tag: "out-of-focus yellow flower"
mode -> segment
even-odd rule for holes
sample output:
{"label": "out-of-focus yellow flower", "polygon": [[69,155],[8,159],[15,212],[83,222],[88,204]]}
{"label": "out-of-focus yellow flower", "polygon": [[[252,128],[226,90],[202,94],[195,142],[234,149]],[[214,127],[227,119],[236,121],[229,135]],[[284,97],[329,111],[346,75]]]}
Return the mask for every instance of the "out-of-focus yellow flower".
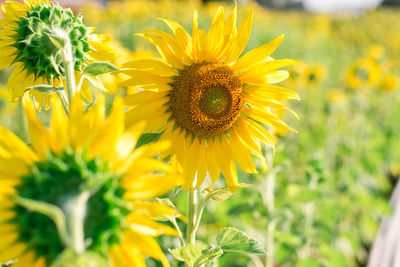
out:
{"label": "out-of-focus yellow flower", "polygon": [[385,52],[385,50],[383,46],[379,45],[372,45],[369,49],[369,51],[368,56],[372,59],[378,62],[381,60]]}
{"label": "out-of-focus yellow flower", "polygon": [[[94,30],[83,25],[81,16],[74,16],[70,9],[62,9],[59,5],[47,0],[26,0],[22,3],[11,0],[1,5],[1,11],[4,17],[0,22],[0,46],[0,69],[13,66],[15,67],[8,80],[8,87],[12,101],[18,100],[25,92],[26,88],[40,84],[47,84],[58,87],[63,85],[64,61],[59,48],[52,44],[51,37],[58,31],[67,34],[71,42],[72,52],[74,59],[74,70],[79,71],[90,61],[109,59],[117,56],[116,52],[106,45],[104,36],[93,34]],[[37,108],[49,109],[57,97],[57,93],[46,93],[30,90],[29,92],[35,99]],[[82,90],[82,96],[91,101],[92,96],[89,89],[86,85]]]}
{"label": "out-of-focus yellow flower", "polygon": [[308,87],[314,88],[322,84],[326,77],[326,70],[324,66],[318,63],[314,63],[310,64],[307,64],[304,73],[305,84],[307,88]]}
{"label": "out-of-focus yellow flower", "polygon": [[291,74],[288,80],[289,87],[313,88],[315,88],[322,84],[326,77],[326,71],[325,67],[318,63],[311,63],[309,64],[303,63],[292,66],[289,70]]}
{"label": "out-of-focus yellow flower", "polygon": [[381,69],[379,65],[373,60],[369,58],[361,58],[356,61],[354,65],[349,68],[346,76],[349,87],[354,89],[365,88],[369,88],[373,87],[377,85],[380,79],[381,75]]}
{"label": "out-of-focus yellow flower", "polygon": [[398,81],[398,77],[394,76],[396,75],[389,74],[385,74],[387,75],[384,75],[379,84],[378,88],[383,91],[392,91],[396,89],[399,84]]}
{"label": "out-of-focus yellow flower", "polygon": [[124,65],[132,69],[124,71],[132,77],[123,84],[137,86],[146,90],[125,97],[125,103],[133,108],[127,113],[127,124],[129,125],[145,118],[152,122],[148,126],[147,131],[158,131],[163,132],[161,140],[170,140],[172,144],[169,154],[177,158],[183,169],[185,181],[183,188],[188,191],[199,187],[203,182],[208,171],[214,184],[222,172],[232,192],[240,187],[236,169],[236,162],[245,171],[249,173],[257,172],[251,156],[252,153],[264,161],[259,143],[272,144],[272,137],[264,125],[284,131],[291,130],[271,109],[285,107],[285,99],[298,99],[298,95],[293,91],[273,84],[283,81],[288,77],[288,72],[279,69],[299,62],[287,59],[273,60],[270,56],[283,40],[282,36],[245,54],[239,58],[246,46],[250,36],[253,19],[253,12],[248,13],[238,28],[236,27],[237,13],[236,7],[224,23],[224,9],[220,6],[208,32],[198,28],[198,14],[194,15],[192,37],[188,34],[184,28],[175,22],[167,19],[162,20],[170,27],[174,35],[158,30],[147,31],[139,35],[153,43],[162,56],[162,60],[137,60]]}
{"label": "out-of-focus yellow flower", "polygon": [[90,240],[86,249],[109,257],[113,266],[146,266],[142,255],[146,255],[162,261],[163,266],[169,266],[167,259],[153,237],[165,234],[177,235],[175,230],[163,224],[153,221],[152,218],[167,214],[176,214],[176,211],[162,205],[145,201],[166,192],[179,183],[180,179],[173,167],[153,158],[156,154],[167,148],[168,144],[161,142],[134,148],[145,123],[141,122],[127,129],[124,126],[124,111],[121,98],[116,98],[110,114],[105,120],[104,99],[99,96],[98,101],[90,110],[83,111],[78,96],[73,100],[69,118],[57,100],[54,105],[49,130],[39,120],[28,97],[24,103],[30,136],[31,148],[6,128],[0,126],[0,170],[1,176],[0,209],[0,236],[3,245],[0,262],[17,258],[16,267],[49,267],[65,248],[65,236],[59,234],[59,228],[47,216],[35,211],[30,211],[21,203],[21,199],[44,202],[64,209],[70,199],[83,191],[90,191],[91,195],[87,203],[84,225],[85,239]]}
{"label": "out-of-focus yellow flower", "polygon": [[347,102],[348,98],[347,94],[340,89],[332,88],[334,89],[329,89],[326,93],[326,100],[331,103],[335,103],[342,104]]}

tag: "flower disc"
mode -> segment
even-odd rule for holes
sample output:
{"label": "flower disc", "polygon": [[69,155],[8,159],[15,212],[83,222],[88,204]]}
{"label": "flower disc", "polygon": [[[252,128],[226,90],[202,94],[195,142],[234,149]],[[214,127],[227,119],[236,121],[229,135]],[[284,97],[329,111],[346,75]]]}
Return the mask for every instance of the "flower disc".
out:
{"label": "flower disc", "polygon": [[239,116],[244,103],[243,98],[242,83],[238,76],[227,66],[222,63],[204,63],[198,63],[185,67],[181,73],[172,84],[172,89],[170,95],[170,108],[174,119],[179,126],[199,138],[210,138],[221,135],[226,131],[235,123]]}

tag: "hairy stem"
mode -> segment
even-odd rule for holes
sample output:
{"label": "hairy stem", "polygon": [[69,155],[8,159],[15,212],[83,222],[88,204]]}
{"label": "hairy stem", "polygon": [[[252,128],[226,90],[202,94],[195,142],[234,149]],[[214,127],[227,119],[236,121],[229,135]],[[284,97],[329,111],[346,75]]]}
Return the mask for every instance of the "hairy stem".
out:
{"label": "hairy stem", "polygon": [[182,232],[180,229],[180,228],[174,216],[170,221],[171,221],[171,222],[175,228],[177,230],[180,242],[181,247],[182,247],[186,244],[185,243]]}
{"label": "hairy stem", "polygon": [[87,202],[91,194],[87,191],[84,191],[76,197],[71,199],[67,205],[66,208],[67,221],[70,241],[70,245],[74,251],[78,254],[84,253],[85,249],[84,224]]}
{"label": "hairy stem", "polygon": [[75,76],[74,65],[74,58],[72,52],[72,48],[71,43],[69,37],[68,37],[66,38],[65,39],[65,43],[63,51],[63,61],[67,91],[68,99],[70,105],[72,99],[76,92]]}
{"label": "hairy stem", "polygon": [[189,196],[188,203],[188,218],[187,231],[186,238],[187,244],[194,244],[196,241],[196,233],[197,229],[195,229],[195,224],[197,216],[197,201],[198,203],[197,194],[197,189],[193,191],[188,193],[188,198]]}

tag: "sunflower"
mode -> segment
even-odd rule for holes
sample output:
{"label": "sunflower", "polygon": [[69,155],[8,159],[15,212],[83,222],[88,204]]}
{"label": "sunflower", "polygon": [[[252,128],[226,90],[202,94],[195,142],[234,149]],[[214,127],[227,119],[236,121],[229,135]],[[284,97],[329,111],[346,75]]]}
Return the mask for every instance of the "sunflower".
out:
{"label": "sunflower", "polygon": [[392,91],[396,89],[398,85],[398,77],[392,74],[385,74],[381,80],[378,86],[379,89],[383,91]]}
{"label": "sunflower", "polygon": [[370,88],[376,86],[380,79],[381,75],[381,69],[380,65],[373,60],[369,58],[361,58],[356,61],[347,71],[347,82],[350,87],[354,89],[365,88]]}
{"label": "sunflower", "polygon": [[27,117],[32,148],[28,147],[24,142],[4,127],[0,127],[0,210],[0,235],[2,242],[0,254],[0,263],[17,258],[16,267],[37,266],[50,266],[65,248],[55,225],[46,215],[24,208],[17,199],[21,198],[48,203],[64,209],[69,197],[75,195],[82,188],[103,181],[98,189],[88,200],[84,225],[85,239],[89,245],[87,250],[96,252],[111,260],[114,266],[146,266],[142,255],[147,255],[161,261],[164,267],[170,265],[153,237],[164,234],[177,235],[175,230],[151,219],[166,214],[172,215],[176,212],[169,208],[147,200],[164,193],[180,182],[174,167],[153,158],[157,153],[168,145],[165,141],[135,148],[140,132],[143,127],[143,122],[125,130],[122,99],[116,98],[108,118],[104,119],[104,101],[100,96],[97,103],[89,110],[83,112],[77,97],[73,103],[69,119],[57,100],[54,104],[49,130],[38,120],[35,110],[29,99],[23,103]]}
{"label": "sunflower", "polygon": [[283,40],[282,36],[245,54],[239,58],[245,48],[250,36],[253,19],[253,12],[248,13],[237,29],[236,25],[237,6],[224,23],[224,9],[219,7],[208,33],[198,28],[198,16],[195,10],[192,37],[176,22],[166,19],[162,20],[172,29],[173,35],[159,30],[151,30],[138,34],[152,43],[160,53],[162,60],[142,60],[132,61],[123,65],[125,73],[131,76],[123,85],[139,86],[145,90],[125,97],[125,103],[132,107],[126,115],[127,124],[131,125],[145,118],[150,121],[144,131],[159,131],[162,135],[161,140],[171,140],[172,145],[167,154],[176,157],[184,172],[184,190],[193,190],[202,184],[208,171],[213,184],[222,172],[230,188],[233,192],[240,186],[237,175],[236,162],[247,173],[257,173],[251,153],[264,160],[260,147],[261,143],[272,144],[272,138],[266,126],[282,130],[293,130],[274,114],[274,108],[286,107],[283,100],[297,99],[298,95],[293,91],[273,84],[285,80],[289,74],[279,68],[296,63],[296,61],[286,59],[274,60],[270,56]]}
{"label": "sunflower", "polygon": [[[75,16],[70,9],[64,9],[48,0],[26,0],[22,3],[8,0],[0,6],[4,18],[0,20],[0,70],[13,66],[14,70],[9,77],[7,86],[10,92],[11,101],[16,101],[22,96],[28,87],[41,84],[48,84],[57,87],[62,86],[64,74],[63,59],[59,49],[55,48],[48,36],[60,29],[66,33],[70,39],[74,61],[74,69],[78,72],[90,61],[114,58],[118,54],[106,44],[107,36],[93,34],[94,30],[83,25],[81,16]],[[56,93],[48,94],[31,90],[28,92],[34,97],[37,108],[49,109],[56,98]],[[83,96],[89,101],[93,100],[89,88],[86,83],[81,92]]]}

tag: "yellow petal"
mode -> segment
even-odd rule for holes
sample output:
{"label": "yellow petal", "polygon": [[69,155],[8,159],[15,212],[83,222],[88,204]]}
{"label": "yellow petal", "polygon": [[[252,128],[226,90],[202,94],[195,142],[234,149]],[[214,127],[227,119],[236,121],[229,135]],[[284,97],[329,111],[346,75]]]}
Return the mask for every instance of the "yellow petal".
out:
{"label": "yellow petal", "polygon": [[114,100],[112,109],[103,127],[103,131],[99,131],[97,135],[93,140],[89,148],[89,154],[93,157],[102,154],[104,159],[108,160],[112,159],[114,155],[117,142],[119,138],[122,134],[124,130],[124,116],[123,103],[121,97],[116,97]]}
{"label": "yellow petal", "polygon": [[36,112],[31,102],[28,98],[24,98],[23,105],[25,110],[26,118],[27,116],[28,127],[30,135],[32,146],[39,157],[39,158],[44,159],[48,152],[49,146],[48,148],[49,132],[42,124],[37,117]]}
{"label": "yellow petal", "polygon": [[280,60],[273,60],[264,62],[254,65],[251,66],[253,67],[248,68],[248,71],[241,75],[241,77],[242,81],[252,83],[262,83],[265,79],[264,77],[274,71],[280,68],[291,65],[297,64],[300,62],[298,61],[287,59],[282,59]]}
{"label": "yellow petal", "polygon": [[237,134],[234,130],[231,134],[230,139],[230,146],[232,147],[232,151],[235,159],[239,165],[242,169],[243,170],[248,173],[252,173],[256,174],[257,172],[250,154],[248,149],[244,146],[243,146],[241,142],[237,136]]}
{"label": "yellow petal", "polygon": [[152,257],[161,261],[164,267],[168,267],[170,266],[168,261],[157,243],[153,238],[137,234],[126,234],[124,240],[125,241],[127,246],[138,244],[139,244],[138,249],[145,255]]}
{"label": "yellow petal", "polygon": [[68,119],[67,117],[60,101],[56,101],[53,108],[53,111],[50,126],[51,124],[50,141],[49,139],[51,149],[57,154],[62,152],[62,151],[65,147],[67,140]]}
{"label": "yellow petal", "polygon": [[182,69],[183,69],[183,63],[171,50],[167,42],[161,38],[152,34],[148,33],[140,33],[142,34],[137,34],[137,36],[141,36],[151,42],[157,49],[165,62],[172,66]]}
{"label": "yellow petal", "polygon": [[146,267],[146,264],[141,253],[140,253],[139,249],[137,249],[136,245],[130,244],[129,246],[124,244],[125,245],[114,245],[110,251],[110,256],[114,267],[133,267],[131,266],[140,267]]}
{"label": "yellow petal", "polygon": [[238,71],[244,71],[261,62],[270,56],[282,42],[284,38],[284,35],[280,35],[280,36],[270,42],[252,50],[248,52],[240,58],[238,60],[234,65],[233,67]]}
{"label": "yellow petal", "polygon": [[245,48],[247,44],[250,37],[253,22],[254,12],[255,11],[252,11],[248,13],[239,26],[236,40],[235,41],[235,45],[232,50],[229,56],[228,61],[229,62],[233,60],[234,59],[238,58]]}
{"label": "yellow petal", "polygon": [[[128,62],[122,65],[122,68],[128,68],[135,69],[148,72],[152,74],[163,76],[173,76],[178,75],[178,72],[163,62],[158,60],[152,59],[138,59],[140,60],[136,60],[129,62]],[[122,69],[121,72],[125,73],[125,69]]]}
{"label": "yellow petal", "polygon": [[26,245],[22,243],[16,243],[0,251],[0,262],[6,262],[10,260],[12,260],[19,257],[26,249]]}

